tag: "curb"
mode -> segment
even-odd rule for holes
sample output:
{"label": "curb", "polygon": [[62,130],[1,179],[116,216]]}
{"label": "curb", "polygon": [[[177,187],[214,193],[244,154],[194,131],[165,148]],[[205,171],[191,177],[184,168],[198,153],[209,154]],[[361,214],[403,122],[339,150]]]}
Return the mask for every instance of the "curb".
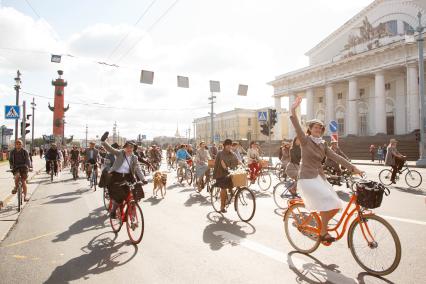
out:
{"label": "curb", "polygon": [[[389,167],[391,166],[387,166],[383,164],[376,164],[360,162],[351,162],[355,165],[361,165],[372,166],[376,166]],[[423,169],[426,167],[422,167],[415,165],[408,165],[409,168],[416,168]]]}

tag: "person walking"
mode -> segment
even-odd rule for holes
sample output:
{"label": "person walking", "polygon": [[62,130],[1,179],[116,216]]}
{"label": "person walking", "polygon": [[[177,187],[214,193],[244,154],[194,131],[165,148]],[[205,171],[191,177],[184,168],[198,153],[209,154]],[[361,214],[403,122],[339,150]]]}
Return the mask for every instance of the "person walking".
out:
{"label": "person walking", "polygon": [[385,144],[383,144],[382,149],[383,154],[382,155],[382,159],[384,163],[385,161],[385,160],[387,153],[387,145]]}
{"label": "person walking", "polygon": [[381,146],[379,146],[377,152],[378,160],[380,164],[383,162],[383,147]]}
{"label": "person walking", "polygon": [[371,146],[370,144],[369,153],[370,151],[371,160],[373,163],[375,159],[376,149],[376,148],[374,144],[372,144]]}
{"label": "person walking", "polygon": [[345,159],[338,155],[328,147],[322,137],[325,131],[325,126],[322,121],[315,119],[307,122],[308,128],[305,135],[302,129],[296,114],[296,110],[300,105],[302,101],[302,97],[297,97],[291,108],[291,114],[290,119],[296,132],[297,136],[300,141],[302,152],[300,167],[298,178],[297,187],[300,192],[307,210],[319,212],[322,223],[320,235],[321,241],[329,243],[337,240],[327,232],[329,222],[337,213],[342,207],[342,203],[338,196],[326,179],[322,169],[322,162],[325,157],[332,159],[352,172],[356,174],[362,174],[360,170]]}

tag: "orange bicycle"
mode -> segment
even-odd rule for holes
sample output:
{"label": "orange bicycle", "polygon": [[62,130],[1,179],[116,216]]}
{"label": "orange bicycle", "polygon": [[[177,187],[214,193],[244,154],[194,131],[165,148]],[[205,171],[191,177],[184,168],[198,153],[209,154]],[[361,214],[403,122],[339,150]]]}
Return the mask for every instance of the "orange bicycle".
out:
{"label": "orange bicycle", "polygon": [[[344,235],[350,220],[353,219],[349,226],[347,240],[349,248],[355,260],[363,269],[372,274],[383,276],[391,273],[398,267],[401,257],[401,246],[399,238],[396,232],[393,228],[387,221],[373,213],[370,209],[376,208],[380,206],[384,194],[389,195],[389,190],[379,183],[368,181],[355,182],[351,188],[352,194],[349,202],[337,224],[328,228],[328,232],[336,234],[336,241],[341,239]],[[314,212],[309,212],[301,199],[288,200],[288,208],[284,215],[284,225],[286,235],[291,245],[299,252],[308,254],[313,252],[322,244],[329,247],[332,243],[321,242],[320,235],[322,224],[318,213]],[[342,229],[339,233],[339,228],[343,225]]]}

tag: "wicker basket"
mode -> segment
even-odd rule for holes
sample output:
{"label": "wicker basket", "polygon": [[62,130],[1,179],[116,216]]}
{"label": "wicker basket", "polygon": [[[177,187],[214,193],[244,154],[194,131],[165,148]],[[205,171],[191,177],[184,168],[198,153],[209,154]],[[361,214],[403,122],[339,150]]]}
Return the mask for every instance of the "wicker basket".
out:
{"label": "wicker basket", "polygon": [[266,160],[261,160],[260,163],[262,168],[265,168],[269,166],[269,162]]}
{"label": "wicker basket", "polygon": [[210,168],[214,168],[215,162],[215,160],[211,159],[213,160],[208,160],[208,167]]}
{"label": "wicker basket", "polygon": [[232,176],[231,174],[232,182],[234,187],[242,187],[247,186],[247,174],[233,174]]}

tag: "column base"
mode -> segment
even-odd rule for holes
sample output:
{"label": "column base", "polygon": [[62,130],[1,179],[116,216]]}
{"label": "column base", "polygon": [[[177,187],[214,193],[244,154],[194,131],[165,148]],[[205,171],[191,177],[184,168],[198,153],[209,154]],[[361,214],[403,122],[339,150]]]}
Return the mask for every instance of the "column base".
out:
{"label": "column base", "polygon": [[426,168],[426,158],[420,158],[420,159],[416,161],[416,166],[420,167],[424,168],[422,167]]}

